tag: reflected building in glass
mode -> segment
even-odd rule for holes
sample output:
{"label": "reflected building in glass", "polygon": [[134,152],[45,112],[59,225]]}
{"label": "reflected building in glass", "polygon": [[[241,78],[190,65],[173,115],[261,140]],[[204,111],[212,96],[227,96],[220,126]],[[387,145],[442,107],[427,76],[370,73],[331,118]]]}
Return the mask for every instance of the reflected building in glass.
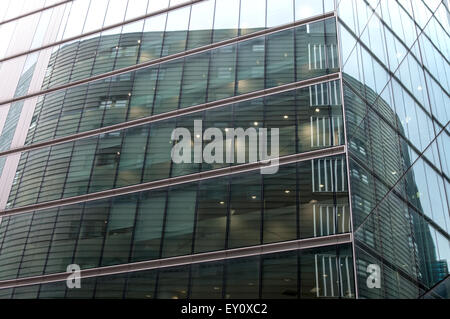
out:
{"label": "reflected building in glass", "polygon": [[[35,11],[21,7],[22,1],[7,1],[6,11],[0,15],[0,34],[10,42],[0,48],[0,77],[6,82],[0,93],[0,298],[155,298],[159,299],[210,298],[222,299],[257,298],[447,298],[450,259],[449,210],[450,195],[449,102],[449,9],[447,1],[221,0],[172,1],[132,0],[100,0],[46,1]],[[186,128],[191,132],[193,146],[199,135],[194,130],[194,121],[203,120],[203,129],[218,128],[225,135],[230,128],[279,128],[279,168],[276,174],[260,174],[265,162],[248,162],[255,147],[248,138],[243,146],[231,138],[222,142],[246,154],[247,163],[174,163],[171,158],[173,129]],[[81,267],[81,288],[67,288],[68,265]]]}

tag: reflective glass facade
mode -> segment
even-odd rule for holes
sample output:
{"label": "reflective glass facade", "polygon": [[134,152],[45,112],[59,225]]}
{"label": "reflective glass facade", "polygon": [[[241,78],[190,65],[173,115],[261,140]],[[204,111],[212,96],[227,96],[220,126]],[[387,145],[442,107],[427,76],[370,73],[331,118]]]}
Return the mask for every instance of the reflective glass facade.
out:
{"label": "reflective glass facade", "polygon": [[[442,291],[450,271],[450,138],[449,6],[447,1],[291,0],[75,0],[71,1],[41,1],[36,8],[23,8],[20,2],[7,1],[6,12],[0,12],[0,34],[6,41],[0,45],[0,78],[6,82],[0,91],[0,298],[97,298],[206,299],[273,298],[289,299],[330,298],[447,298]],[[242,140],[226,134],[233,127],[256,131],[279,129],[279,168],[275,174],[262,174],[265,162],[251,156],[262,146],[249,135]],[[197,146],[208,128],[216,128],[225,138],[218,144],[235,150],[229,162],[224,154],[220,162],[198,161]],[[171,151],[181,142],[173,140],[174,129],[187,129],[190,163],[175,163]],[[81,289],[66,286],[67,265],[77,264],[82,270]],[[370,284],[372,267],[377,267],[376,288]],[[200,133],[193,124],[201,120]]]}
{"label": "reflective glass facade", "polygon": [[[448,156],[449,116],[448,53],[448,5],[446,1],[350,1],[342,1],[339,8],[343,69],[343,87],[346,118],[355,243],[355,253],[358,278],[359,296],[366,298],[417,298],[448,275],[450,250],[449,241],[449,194]],[[366,267],[370,264],[381,264],[384,279],[380,289],[370,289],[365,285]],[[358,18],[349,12],[359,12]]]}
{"label": "reflective glass facade", "polygon": [[[345,182],[345,158],[340,156],[281,166],[277,174],[262,175],[258,172],[233,175],[153,191],[149,191],[67,206],[3,218],[5,236],[2,243],[0,279],[63,272],[68,264],[77,263],[83,269],[88,268],[235,248],[350,232],[350,220],[347,186]],[[313,168],[325,167],[329,165],[335,167],[334,172],[326,177],[337,182],[326,191],[316,192],[310,188],[319,179],[318,172],[311,174]],[[18,249],[19,241],[23,245]]]}

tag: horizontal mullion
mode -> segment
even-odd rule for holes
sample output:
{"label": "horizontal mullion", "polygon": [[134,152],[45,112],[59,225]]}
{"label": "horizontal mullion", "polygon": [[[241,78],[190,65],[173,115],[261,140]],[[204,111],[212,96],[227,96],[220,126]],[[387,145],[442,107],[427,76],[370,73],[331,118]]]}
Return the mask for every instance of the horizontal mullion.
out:
{"label": "horizontal mullion", "polygon": [[[15,208],[0,211],[0,217],[16,215],[34,211],[63,206],[112,197],[143,191],[163,188],[203,180],[242,173],[254,171],[270,167],[266,161],[259,161],[250,163],[222,168],[186,175],[154,181],[112,189],[71,197]],[[325,157],[344,154],[346,150],[345,144],[340,146],[332,147],[291,155],[284,156],[278,158],[279,166]]]}
{"label": "horizontal mullion", "polygon": [[[342,234],[290,241],[270,244],[266,244],[248,247],[224,250],[218,251],[191,255],[139,262],[87,269],[80,272],[81,278],[87,278],[141,271],[202,263],[223,260],[262,255],[279,252],[298,250],[350,243],[352,239],[351,233]],[[56,274],[29,277],[0,281],[0,289],[49,283],[62,281],[66,281],[68,277],[71,273],[58,273]]]}
{"label": "horizontal mullion", "polygon": [[[294,22],[244,35],[218,42],[166,56],[138,64],[133,65],[96,75],[83,79],[46,89],[27,94],[23,96],[0,101],[0,106],[37,96],[46,94],[77,86],[83,84],[89,83],[119,75],[151,66],[158,65],[176,60],[200,53],[203,53],[218,48],[266,35],[294,28],[306,24],[323,20],[334,16],[334,12],[333,12],[306,19],[304,19]],[[0,60],[1,63],[4,60]]]}
{"label": "horizontal mullion", "polygon": [[29,16],[42,11],[45,11],[52,8],[65,4],[69,2],[73,2],[75,0],[64,0],[42,8],[27,12],[18,16],[13,17],[6,20],[0,21],[0,26],[7,23]]}
{"label": "horizontal mullion", "polygon": [[[86,33],[71,37],[48,44],[34,49],[25,51],[0,59],[0,63],[1,62],[15,58],[24,55],[32,53],[55,46],[69,42],[70,42],[105,31],[119,27],[123,25],[130,24],[144,19],[164,13],[187,6],[200,2],[204,1],[206,0],[191,0],[168,8],[163,9],[147,14],[125,21],[117,23],[91,31]],[[74,1],[70,0],[68,1]]]}
{"label": "horizontal mullion", "polygon": [[0,157],[26,151],[34,150],[67,142],[74,141],[107,133],[118,131],[127,128],[131,128],[172,118],[197,112],[207,110],[253,99],[272,95],[309,86],[314,84],[318,84],[339,79],[341,73],[335,73],[318,77],[271,88],[256,91],[240,95],[188,107],[168,112],[142,118],[117,124],[62,137],[47,141],[35,143],[28,145],[7,150],[0,153]]}

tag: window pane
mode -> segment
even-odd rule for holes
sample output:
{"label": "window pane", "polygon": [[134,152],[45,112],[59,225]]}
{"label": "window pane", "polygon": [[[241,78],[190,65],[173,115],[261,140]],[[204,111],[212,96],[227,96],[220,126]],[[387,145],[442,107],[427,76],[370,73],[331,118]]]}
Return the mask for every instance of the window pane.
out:
{"label": "window pane", "polygon": [[94,161],[92,174],[89,192],[94,192],[113,188],[115,177],[120,158],[120,154],[123,132],[112,132],[99,137],[98,144]]}
{"label": "window pane", "polygon": [[98,267],[100,261],[104,238],[107,226],[109,208],[107,203],[103,201],[93,202],[87,203],[84,212],[83,218],[81,222],[79,235],[74,258],[74,263],[79,265],[81,269]]}
{"label": "window pane", "polygon": [[102,276],[97,278],[95,293],[95,297],[93,298],[100,299],[123,299],[125,284],[125,279],[123,273],[115,276],[108,276],[106,277]]}
{"label": "window pane", "polygon": [[216,0],[216,4],[214,25],[214,29],[213,42],[217,42],[231,38],[235,37],[237,36],[239,15],[239,0]]}
{"label": "window pane", "polygon": [[235,90],[235,71],[236,47],[234,45],[214,50],[211,54],[211,60],[209,77],[208,101],[212,101],[232,96]]}
{"label": "window pane", "polygon": [[260,291],[259,282],[260,274],[259,255],[258,257],[254,257],[242,259],[232,259],[227,262],[226,271],[226,278],[225,299],[255,299],[259,298],[259,289]]}
{"label": "window pane", "polygon": [[157,271],[155,270],[149,270],[151,271],[146,271],[130,273],[127,283],[126,294],[125,298],[130,299],[148,299],[155,298],[156,279]]}
{"label": "window pane", "polygon": [[194,265],[191,266],[191,287],[190,298],[195,299],[222,299],[223,273],[223,262],[212,263],[206,263]]}
{"label": "window pane", "polygon": [[294,299],[298,298],[298,281],[297,277],[298,271],[297,258],[297,252],[290,252],[286,253],[275,254],[267,256],[263,256],[262,261],[262,299]]}
{"label": "window pane", "polygon": [[237,94],[241,94],[253,91],[264,89],[264,74],[265,52],[265,42],[264,38],[258,38],[256,39],[239,43],[238,45],[237,84]]}
{"label": "window pane", "polygon": [[156,67],[147,70],[143,70],[137,71],[135,75],[134,80],[131,98],[129,104],[129,110],[128,119],[131,120],[144,117],[151,115],[156,87],[156,83],[158,71]]}
{"label": "window pane", "polygon": [[225,233],[227,221],[227,194],[228,182],[227,179],[219,183],[215,182],[200,182],[197,201],[196,227],[195,246],[195,252],[201,252],[225,249]]}
{"label": "window pane", "polygon": [[184,67],[181,94],[180,108],[201,104],[206,102],[206,96],[208,77],[208,70],[210,62],[210,52],[207,52],[200,55],[187,58]]}
{"label": "window pane", "polygon": [[169,11],[168,16],[166,30],[164,38],[164,44],[162,56],[170,55],[176,53],[183,51],[186,47],[186,41],[190,12],[191,8],[189,6],[173,11]]}
{"label": "window pane", "polygon": [[293,82],[295,78],[294,59],[294,31],[292,29],[269,35],[267,38],[266,83],[266,88],[278,86],[288,83]]}
{"label": "window pane", "polygon": [[158,282],[157,299],[186,299],[187,295],[189,276],[189,267],[180,267],[174,269],[160,270],[158,277]]}
{"label": "window pane", "polygon": [[172,142],[170,139],[171,133],[175,126],[173,121],[168,121],[163,123],[159,123],[150,127],[150,134],[148,142],[146,159],[145,163],[143,181],[149,181],[161,179],[169,177],[171,162],[170,152],[172,147]]}
{"label": "window pane", "polygon": [[76,246],[76,242],[80,229],[81,216],[83,209],[83,205],[77,204],[66,207],[60,208],[55,225],[55,230],[50,247],[45,268],[45,274],[60,272],[65,272],[68,265],[72,264],[74,251]]}
{"label": "window pane", "polygon": [[192,252],[192,242],[195,210],[196,186],[192,185],[180,189],[172,190],[169,193],[166,221],[164,231],[164,239],[162,256],[163,258],[168,257],[189,254]]}
{"label": "window pane", "polygon": [[239,178],[233,178],[231,184],[230,213],[229,239],[228,244],[229,248],[257,245],[261,243],[261,176],[259,173],[246,176],[242,176]]}
{"label": "window pane", "polygon": [[141,198],[135,224],[135,231],[134,235],[132,260],[134,261],[149,260],[159,258],[160,254],[163,220],[166,204],[166,192],[153,192],[155,193],[145,194]]}
{"label": "window pane", "polygon": [[244,35],[247,34],[264,29],[265,27],[266,1],[267,0],[258,0],[246,1],[241,1],[240,14],[240,35]]}
{"label": "window pane", "polygon": [[126,131],[122,146],[120,151],[119,167],[116,185],[118,187],[136,184],[141,182],[142,169],[145,155],[145,147],[148,137],[148,126],[144,126],[142,127],[133,128]]}
{"label": "window pane", "polygon": [[199,3],[191,7],[192,8],[189,26],[188,42],[187,49],[191,49],[209,44],[211,43],[212,39],[213,22],[214,16],[214,12],[215,0],[208,0]]}
{"label": "window pane", "polygon": [[168,112],[177,109],[179,104],[182,69],[182,61],[177,61],[173,62],[167,63],[160,65],[158,76],[157,88],[154,105],[153,114],[158,114]]}
{"label": "window pane", "polygon": [[275,242],[287,240],[293,240],[297,238],[297,230],[295,226],[297,222],[296,185],[297,180],[295,167],[286,167],[279,173],[275,175],[264,175],[264,223],[264,231],[263,235],[264,243]]}
{"label": "window pane", "polygon": [[129,259],[131,244],[132,232],[134,227],[134,223],[136,212],[137,198],[134,196],[125,196],[114,198],[111,208],[109,211],[104,247],[103,246],[102,266],[106,266],[116,264],[127,263]]}
{"label": "window pane", "polygon": [[314,16],[319,15],[323,13],[322,2],[323,1],[309,0],[295,0],[295,20],[299,20]]}
{"label": "window pane", "polygon": [[165,26],[166,24],[167,14],[162,14],[149,18],[145,20],[144,28],[140,46],[141,50],[139,59],[139,63],[155,59],[160,57],[162,53],[162,46]]}
{"label": "window pane", "polygon": [[294,12],[293,14],[294,5],[293,0],[267,0],[267,27],[274,27],[283,24],[292,23],[294,19]]}

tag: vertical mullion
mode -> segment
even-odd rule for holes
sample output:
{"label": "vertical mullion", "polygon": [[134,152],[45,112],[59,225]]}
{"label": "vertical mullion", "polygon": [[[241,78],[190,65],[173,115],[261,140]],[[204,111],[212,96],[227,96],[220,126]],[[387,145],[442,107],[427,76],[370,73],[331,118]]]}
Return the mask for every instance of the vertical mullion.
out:
{"label": "vertical mullion", "polygon": [[327,124],[328,124],[325,117],[322,117],[322,132],[323,136],[322,137],[322,141],[323,145],[322,146],[326,147],[327,145],[326,136],[326,132]]}
{"label": "vertical mullion", "polygon": [[317,159],[318,173],[318,177],[319,181],[318,179],[319,192],[323,191],[322,190],[322,182],[321,169],[322,163],[324,160],[319,159],[318,161]]}
{"label": "vertical mullion", "polygon": [[137,220],[139,214],[141,202],[141,194],[143,193],[138,193],[137,196],[136,206],[132,231],[130,242],[130,245],[128,259],[128,263],[130,263],[132,262],[132,258],[134,243],[135,236],[136,232]]}
{"label": "vertical mullion", "polygon": [[[196,197],[195,210],[193,218],[193,223],[191,249],[191,254],[194,254],[195,248],[195,243],[197,227],[198,207],[199,201],[200,185],[201,181],[196,183],[197,188]],[[192,274],[192,265],[189,266],[188,282],[187,293],[187,297],[189,298],[191,292]]]}
{"label": "vertical mullion", "polygon": [[316,287],[316,297],[317,297],[321,296],[319,294],[319,277],[318,260],[318,254],[316,254],[314,255],[315,259],[315,271]]}
{"label": "vertical mullion", "polygon": [[[186,58],[183,58],[182,61],[182,66],[180,80],[180,88],[179,92],[177,105],[177,109],[180,109],[181,103],[181,99],[183,91],[184,82],[184,73],[186,65]],[[189,15],[188,28],[186,36],[186,38],[184,50],[185,51],[187,50],[189,35],[190,34],[189,27],[191,19],[192,10],[192,6],[190,6],[190,11]]]}
{"label": "vertical mullion", "polygon": [[314,237],[317,237],[316,222],[316,206],[317,205],[313,204],[313,221],[314,233]]}
{"label": "vertical mullion", "polygon": [[27,233],[25,242],[23,247],[23,251],[21,252],[21,256],[20,261],[18,264],[17,272],[16,276],[19,277],[22,266],[23,260],[28,243],[30,236],[31,231],[36,213],[35,211],[31,213],[32,217],[31,215],[30,225],[29,225]]}
{"label": "vertical mullion", "polygon": [[[70,172],[71,162],[72,164],[73,154],[75,149],[76,141],[74,141],[72,147],[70,154],[70,158],[69,165],[67,169],[66,175],[63,183],[62,188],[61,198],[65,197],[64,196],[65,191],[68,177]],[[76,132],[79,132],[80,127],[81,123],[82,116],[84,112],[84,106],[81,110],[80,118],[79,119]],[[87,85],[86,90],[84,97],[84,101],[86,104],[86,100],[88,95],[89,89],[89,85]],[[93,66],[92,66],[91,71],[92,73],[93,67]]]}
{"label": "vertical mullion", "polygon": [[[73,264],[75,260],[75,256],[80,238],[82,230],[82,224],[84,220],[85,210],[86,206],[86,202],[82,204],[82,205],[80,208],[81,213],[80,214],[80,220],[78,230],[78,235],[75,240],[75,243],[72,254],[72,259],[71,263]],[[67,297],[68,289],[70,288],[67,288],[65,292],[64,299],[68,298]]]}
{"label": "vertical mullion", "polygon": [[[345,257],[345,266],[346,270],[347,280],[348,291],[351,292],[351,291],[350,274],[348,262],[348,257]],[[355,256],[354,257],[355,259]]]}
{"label": "vertical mullion", "polygon": [[297,270],[297,299],[300,299],[301,297],[302,290],[301,289],[301,251],[299,250],[296,251]]}
{"label": "vertical mullion", "polygon": [[[334,297],[334,287],[333,272],[334,272],[332,264],[332,259],[331,257],[327,260],[329,260],[330,274],[330,283],[331,293],[331,297]],[[338,260],[338,258],[335,258],[335,264]]]}
{"label": "vertical mullion", "polygon": [[92,165],[90,171],[89,178],[87,181],[86,188],[88,194],[90,190],[92,185],[91,186],[92,178],[93,174],[95,165],[97,159],[100,141],[101,135],[98,135],[96,138],[95,145],[96,143],[95,150],[93,156]]}
{"label": "vertical mullion", "polygon": [[336,256],[336,260],[337,276],[338,276],[337,280],[339,284],[338,290],[340,291],[340,296],[338,297],[342,297],[343,293],[342,278],[341,262],[340,249],[339,245],[336,245],[336,250],[335,252]]}
{"label": "vertical mullion", "polygon": [[320,236],[323,236],[323,205],[320,205],[319,208],[319,216],[320,232]]}
{"label": "vertical mullion", "polygon": [[322,280],[324,287],[324,297],[327,297],[327,280],[325,274],[326,276],[326,270],[325,255],[322,255],[321,258],[321,262],[323,274],[322,279],[324,280]]}
{"label": "vertical mullion", "polygon": [[165,235],[165,231],[167,220],[168,209],[170,192],[172,190],[168,189],[166,191],[166,198],[164,210],[163,220],[161,232],[161,239],[160,243],[159,256],[158,258],[161,258],[164,246]]}
{"label": "vertical mullion", "polygon": [[[51,147],[48,147],[48,154],[43,157],[46,158],[43,170],[43,173],[39,184],[35,202],[38,203],[40,194],[42,190],[42,185],[45,179],[45,175],[49,166],[49,162],[50,156],[52,152],[53,146],[49,146]],[[27,165],[24,165],[24,169],[25,167]],[[19,193],[19,188],[18,191],[17,193]],[[45,150],[45,149],[46,148],[42,149]],[[30,153],[32,152],[31,150]],[[27,161],[28,163],[28,160]],[[23,175],[22,176],[23,178]],[[17,196],[16,197],[17,199]]]}
{"label": "vertical mullion", "polygon": [[[18,195],[22,181],[23,177],[25,173],[25,168],[27,165],[28,161],[31,151],[27,151],[29,152],[23,152],[21,156],[21,157],[26,154],[23,166],[22,172],[20,175],[20,177],[17,184],[17,189],[15,193],[14,198],[11,204],[12,204],[11,207],[14,207],[18,197]],[[20,159],[18,165],[19,167],[20,165]],[[9,195],[10,198],[11,194],[11,192]]]}
{"label": "vertical mullion", "polygon": [[[118,157],[117,158],[117,166],[114,173],[113,171],[114,177],[112,185],[112,189],[115,189],[117,184],[117,180],[120,168],[120,160],[121,162],[120,156],[122,153],[124,142],[127,136],[133,128],[132,128],[121,129],[123,130],[119,131],[120,132],[122,136],[121,139],[119,151],[120,153]],[[134,75],[132,77],[134,80]]]}
{"label": "vertical mullion", "polygon": [[[7,222],[5,228],[3,237],[0,243],[0,256],[1,256],[3,245],[7,236],[8,230],[8,229],[10,222],[11,216],[9,216],[6,221]],[[1,226],[1,222],[0,224]]]}
{"label": "vertical mullion", "polygon": [[[153,125],[155,124],[150,124],[150,129],[148,132],[146,144],[144,147],[145,148],[145,152],[143,162],[143,168],[141,174],[141,180],[140,178],[141,183],[144,182],[145,171],[147,164],[147,156],[149,152],[150,148],[150,139],[152,132],[154,128]],[[154,115],[154,108],[156,100],[156,98],[159,86],[159,82],[160,64],[158,64],[157,69],[155,83],[155,87],[153,95],[151,115]],[[159,56],[162,56],[163,48],[164,47],[165,31],[163,33],[163,39],[161,42],[161,47]],[[168,179],[171,175],[173,162],[172,164],[172,160],[170,163]],[[166,29],[168,17],[168,13],[166,13],[166,18],[165,27]],[[180,88],[181,90],[181,86],[180,84]]]}
{"label": "vertical mullion", "polygon": [[330,235],[330,223],[329,218],[330,220],[329,211],[329,207],[330,209],[329,205],[326,205],[326,214],[327,228],[327,232],[326,234],[327,236]]}
{"label": "vertical mullion", "polygon": [[[158,64],[157,69],[158,67],[158,71],[156,77],[155,83],[155,87],[153,99],[152,110],[151,115],[156,115],[154,114],[155,108],[155,103],[158,90],[159,86],[159,79],[161,67],[161,64]],[[166,13],[166,18],[163,34],[163,38],[161,42],[161,46],[160,55],[158,56],[162,57],[164,45],[165,44],[166,32],[168,17],[168,13]]]}
{"label": "vertical mullion", "polygon": [[320,121],[319,117],[316,117],[316,133],[317,141],[316,146],[320,146]]}
{"label": "vertical mullion", "polygon": [[[47,265],[48,259],[50,252],[52,246],[54,242],[55,232],[58,219],[61,208],[59,207],[55,215],[55,219],[53,225],[52,234],[51,234],[49,243],[45,259],[42,270],[42,274],[45,274],[45,272]],[[39,296],[42,285],[41,285],[39,289],[38,296]]]}

